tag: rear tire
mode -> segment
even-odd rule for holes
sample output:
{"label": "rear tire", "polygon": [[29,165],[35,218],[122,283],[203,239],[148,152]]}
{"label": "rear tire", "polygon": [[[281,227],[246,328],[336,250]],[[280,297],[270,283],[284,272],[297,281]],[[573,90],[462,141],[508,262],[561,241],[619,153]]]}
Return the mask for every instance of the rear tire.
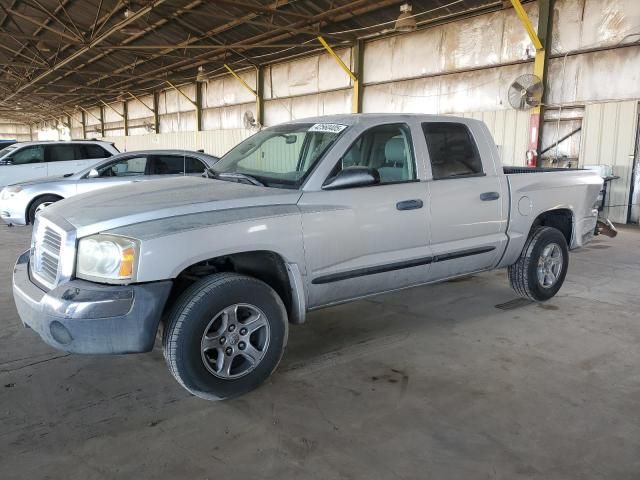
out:
{"label": "rear tire", "polygon": [[38,209],[43,208],[62,199],[60,197],[53,195],[44,195],[37,198],[32,202],[27,211],[27,220],[29,224],[33,225]]}
{"label": "rear tire", "polygon": [[568,268],[569,257],[567,243],[565,237],[559,230],[549,227],[542,227],[533,231],[530,235],[517,262],[508,268],[509,277],[512,288],[521,296],[537,301],[545,301],[556,295],[564,282]]}
{"label": "rear tire", "polygon": [[287,343],[288,325],[286,309],[278,294],[267,284],[252,277],[233,273],[221,273],[206,277],[192,285],[180,296],[168,316],[163,336],[163,346],[166,363],[176,380],[187,390],[198,397],[209,400],[221,400],[241,395],[255,389],[271,375],[280,361]]}

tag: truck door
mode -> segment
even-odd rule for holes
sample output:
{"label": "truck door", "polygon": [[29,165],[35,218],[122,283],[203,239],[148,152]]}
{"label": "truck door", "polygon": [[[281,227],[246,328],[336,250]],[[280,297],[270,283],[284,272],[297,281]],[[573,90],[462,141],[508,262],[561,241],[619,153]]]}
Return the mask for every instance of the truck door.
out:
{"label": "truck door", "polygon": [[502,169],[498,170],[494,162],[494,155],[488,143],[491,139],[490,134],[474,123],[444,122],[422,122],[422,128],[427,147],[432,180],[428,182],[430,219],[429,241],[434,257],[430,272],[430,280],[437,280],[489,268],[498,261],[506,242],[506,224],[508,204],[508,190]]}
{"label": "truck door", "polygon": [[380,176],[380,184],[353,188],[304,192],[298,204],[302,213],[302,217],[309,292],[308,305],[312,307],[425,282],[428,276],[430,257],[427,239],[426,185],[419,178],[425,178],[423,170],[418,171],[412,135],[420,135],[419,124],[415,125],[416,132],[412,132],[408,124],[395,123],[376,126],[365,131],[352,143],[328,177],[333,177],[343,169],[352,166],[362,166],[376,169]]}

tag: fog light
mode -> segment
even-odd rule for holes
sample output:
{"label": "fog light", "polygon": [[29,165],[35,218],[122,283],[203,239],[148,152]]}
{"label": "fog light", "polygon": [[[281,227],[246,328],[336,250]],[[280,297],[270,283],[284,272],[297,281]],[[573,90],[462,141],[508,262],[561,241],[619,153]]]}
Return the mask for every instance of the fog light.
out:
{"label": "fog light", "polygon": [[58,321],[53,321],[50,325],[50,331],[53,338],[59,343],[65,345],[69,344],[73,339],[71,334],[63,324]]}

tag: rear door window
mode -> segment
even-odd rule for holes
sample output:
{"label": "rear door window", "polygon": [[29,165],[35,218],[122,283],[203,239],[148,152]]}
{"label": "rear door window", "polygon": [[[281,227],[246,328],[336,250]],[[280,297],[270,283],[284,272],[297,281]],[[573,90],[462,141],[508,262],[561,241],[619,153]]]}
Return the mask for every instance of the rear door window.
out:
{"label": "rear door window", "polygon": [[47,153],[46,157],[48,162],[56,162],[78,160],[83,158],[84,152],[79,144],[68,144],[47,145],[46,148]]}
{"label": "rear door window", "polygon": [[467,126],[461,123],[439,122],[423,123],[422,126],[428,149],[434,180],[446,179],[484,175],[481,159],[475,142]]}

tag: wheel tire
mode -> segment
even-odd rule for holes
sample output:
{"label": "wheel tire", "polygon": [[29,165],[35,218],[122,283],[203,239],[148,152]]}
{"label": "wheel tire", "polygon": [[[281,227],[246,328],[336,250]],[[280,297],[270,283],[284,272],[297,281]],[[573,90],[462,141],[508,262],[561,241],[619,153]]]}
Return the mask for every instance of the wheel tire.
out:
{"label": "wheel tire", "polygon": [[[179,297],[167,318],[163,335],[163,347],[165,360],[175,379],[187,390],[198,397],[209,400],[220,400],[242,395],[256,388],[270,376],[280,362],[286,346],[288,335],[288,321],[285,306],[276,292],[265,283],[252,277],[233,273],[221,273],[206,277],[192,285]],[[221,378],[211,371],[212,367],[205,364],[205,354],[202,349],[204,337],[211,325],[223,312],[237,304],[249,305],[264,314],[266,321],[265,334],[268,338],[260,359],[249,372],[238,378]],[[245,360],[241,353],[235,350],[234,356],[241,355],[240,361],[244,364]],[[233,349],[241,347],[236,338]],[[225,355],[221,346],[215,353]]]}
{"label": "wheel tire", "polygon": [[62,199],[58,196],[52,195],[44,195],[34,200],[29,207],[27,211],[27,219],[29,224],[33,225],[35,219],[36,213],[38,208],[44,204],[48,204],[57,202]]}
{"label": "wheel tire", "polygon": [[[533,231],[530,235],[517,262],[508,268],[509,277],[512,288],[521,296],[537,301],[545,301],[555,296],[564,282],[568,268],[569,260],[567,243],[563,234],[557,229],[550,227],[540,227]],[[552,245],[558,246],[561,253],[560,263],[555,281],[551,285],[545,286],[539,277],[538,271],[543,253],[547,247],[553,249]]]}

